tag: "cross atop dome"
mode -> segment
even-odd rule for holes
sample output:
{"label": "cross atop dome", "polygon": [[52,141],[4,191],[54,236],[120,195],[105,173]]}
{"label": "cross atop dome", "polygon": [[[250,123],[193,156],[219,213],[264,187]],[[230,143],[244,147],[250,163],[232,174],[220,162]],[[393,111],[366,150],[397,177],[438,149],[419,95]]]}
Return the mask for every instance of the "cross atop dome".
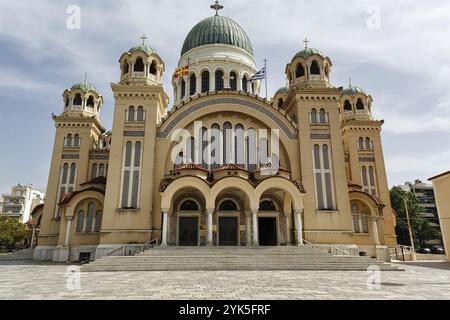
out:
{"label": "cross atop dome", "polygon": [[221,10],[225,7],[221,5],[220,4],[218,0],[216,0],[215,3],[216,4],[211,5],[210,8],[216,11],[216,14],[214,15],[218,16],[219,9],[220,10]]}
{"label": "cross atop dome", "polygon": [[140,39],[142,39],[142,45],[144,45],[146,40],[148,39],[145,33],[144,33]]}
{"label": "cross atop dome", "polygon": [[305,40],[303,42],[305,45],[305,49],[309,48],[308,47],[308,43],[310,42],[305,36]]}

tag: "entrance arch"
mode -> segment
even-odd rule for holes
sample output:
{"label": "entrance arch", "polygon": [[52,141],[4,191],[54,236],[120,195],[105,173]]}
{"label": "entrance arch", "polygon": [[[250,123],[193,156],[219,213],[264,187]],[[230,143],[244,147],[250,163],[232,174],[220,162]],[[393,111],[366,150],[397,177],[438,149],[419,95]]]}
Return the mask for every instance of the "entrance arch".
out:
{"label": "entrance arch", "polygon": [[200,245],[200,231],[201,207],[199,202],[194,198],[187,197],[189,198],[184,198],[180,201],[176,211],[177,221],[177,246],[196,246]]}
{"label": "entrance arch", "polygon": [[279,219],[280,213],[280,206],[271,198],[267,197],[263,197],[260,202],[258,216],[258,237],[260,246],[278,246],[280,243],[279,227],[280,223]]}
{"label": "entrance arch", "polygon": [[240,223],[241,207],[238,202],[232,198],[228,197],[223,199],[218,203],[217,208],[217,245],[222,246],[238,246],[240,243]]}

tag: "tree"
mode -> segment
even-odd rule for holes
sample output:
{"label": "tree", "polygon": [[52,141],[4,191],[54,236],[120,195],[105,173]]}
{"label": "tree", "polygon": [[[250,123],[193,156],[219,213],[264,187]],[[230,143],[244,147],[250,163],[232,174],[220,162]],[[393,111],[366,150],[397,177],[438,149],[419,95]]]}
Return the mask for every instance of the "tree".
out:
{"label": "tree", "polygon": [[390,191],[390,197],[392,206],[397,214],[397,224],[395,229],[397,237],[397,242],[402,245],[410,246],[410,241],[407,220],[404,199],[406,193],[406,199],[412,231],[414,244],[416,248],[424,247],[427,240],[433,239],[438,236],[438,232],[430,225],[429,221],[423,218],[420,213],[423,209],[418,200],[412,192],[406,192],[399,187],[393,187]]}
{"label": "tree", "polygon": [[15,245],[23,241],[26,235],[26,226],[18,221],[17,219],[5,217],[6,216],[0,216],[0,247],[6,248],[10,251]]}

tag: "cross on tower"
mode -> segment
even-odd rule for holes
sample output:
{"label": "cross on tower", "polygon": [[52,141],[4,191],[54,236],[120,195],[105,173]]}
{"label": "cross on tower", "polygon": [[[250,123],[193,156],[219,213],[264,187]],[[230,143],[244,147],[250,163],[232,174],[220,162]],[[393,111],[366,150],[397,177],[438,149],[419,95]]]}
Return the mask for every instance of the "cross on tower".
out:
{"label": "cross on tower", "polygon": [[308,47],[308,44],[310,41],[309,42],[305,36],[305,40],[303,42],[305,45],[305,49],[309,48]]}
{"label": "cross on tower", "polygon": [[216,11],[216,14],[214,15],[218,16],[218,13],[220,9],[221,11],[224,7],[221,5],[220,5],[218,0],[216,0],[215,3],[216,4],[211,5],[210,8]]}
{"label": "cross on tower", "polygon": [[84,81],[85,84],[87,81],[87,72],[85,72]]}
{"label": "cross on tower", "polygon": [[351,76],[349,79],[349,88],[351,88],[352,87]]}
{"label": "cross on tower", "polygon": [[148,39],[146,35],[145,36],[145,32],[142,37],[139,39],[142,39],[142,44],[144,45],[146,40]]}

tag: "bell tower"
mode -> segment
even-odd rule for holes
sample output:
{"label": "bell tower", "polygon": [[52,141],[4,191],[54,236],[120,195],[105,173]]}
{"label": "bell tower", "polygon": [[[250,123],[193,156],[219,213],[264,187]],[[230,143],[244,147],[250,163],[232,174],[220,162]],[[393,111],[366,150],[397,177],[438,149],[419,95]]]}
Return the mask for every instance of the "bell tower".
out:
{"label": "bell tower", "polygon": [[57,261],[65,261],[67,257],[60,256],[68,253],[68,250],[59,250],[65,246],[64,240],[58,235],[63,234],[67,223],[66,218],[62,215],[58,205],[59,201],[64,194],[79,190],[80,185],[88,180],[89,151],[100,139],[105,130],[100,120],[99,115],[103,102],[103,98],[98,91],[85,77],[84,81],[74,85],[63,92],[63,112],[59,115],[53,115],[56,131],[51,162],[40,235],[39,238],[38,247],[56,246],[57,250],[50,251],[44,249],[35,251],[42,258],[48,258]]}
{"label": "bell tower", "polygon": [[[140,243],[147,242],[151,238],[153,202],[152,193],[155,187],[154,173],[156,129],[158,125],[167,114],[168,97],[162,86],[162,76],[165,69],[164,63],[155,50],[145,43],[147,38],[144,34],[141,44],[132,48],[123,54],[119,59],[120,73],[120,82],[110,85],[114,94],[115,104],[110,153],[110,163],[106,190],[103,223],[103,229],[108,231],[101,235],[99,253],[102,249],[102,244],[119,244],[124,238]],[[122,230],[125,224],[128,230]]]}

